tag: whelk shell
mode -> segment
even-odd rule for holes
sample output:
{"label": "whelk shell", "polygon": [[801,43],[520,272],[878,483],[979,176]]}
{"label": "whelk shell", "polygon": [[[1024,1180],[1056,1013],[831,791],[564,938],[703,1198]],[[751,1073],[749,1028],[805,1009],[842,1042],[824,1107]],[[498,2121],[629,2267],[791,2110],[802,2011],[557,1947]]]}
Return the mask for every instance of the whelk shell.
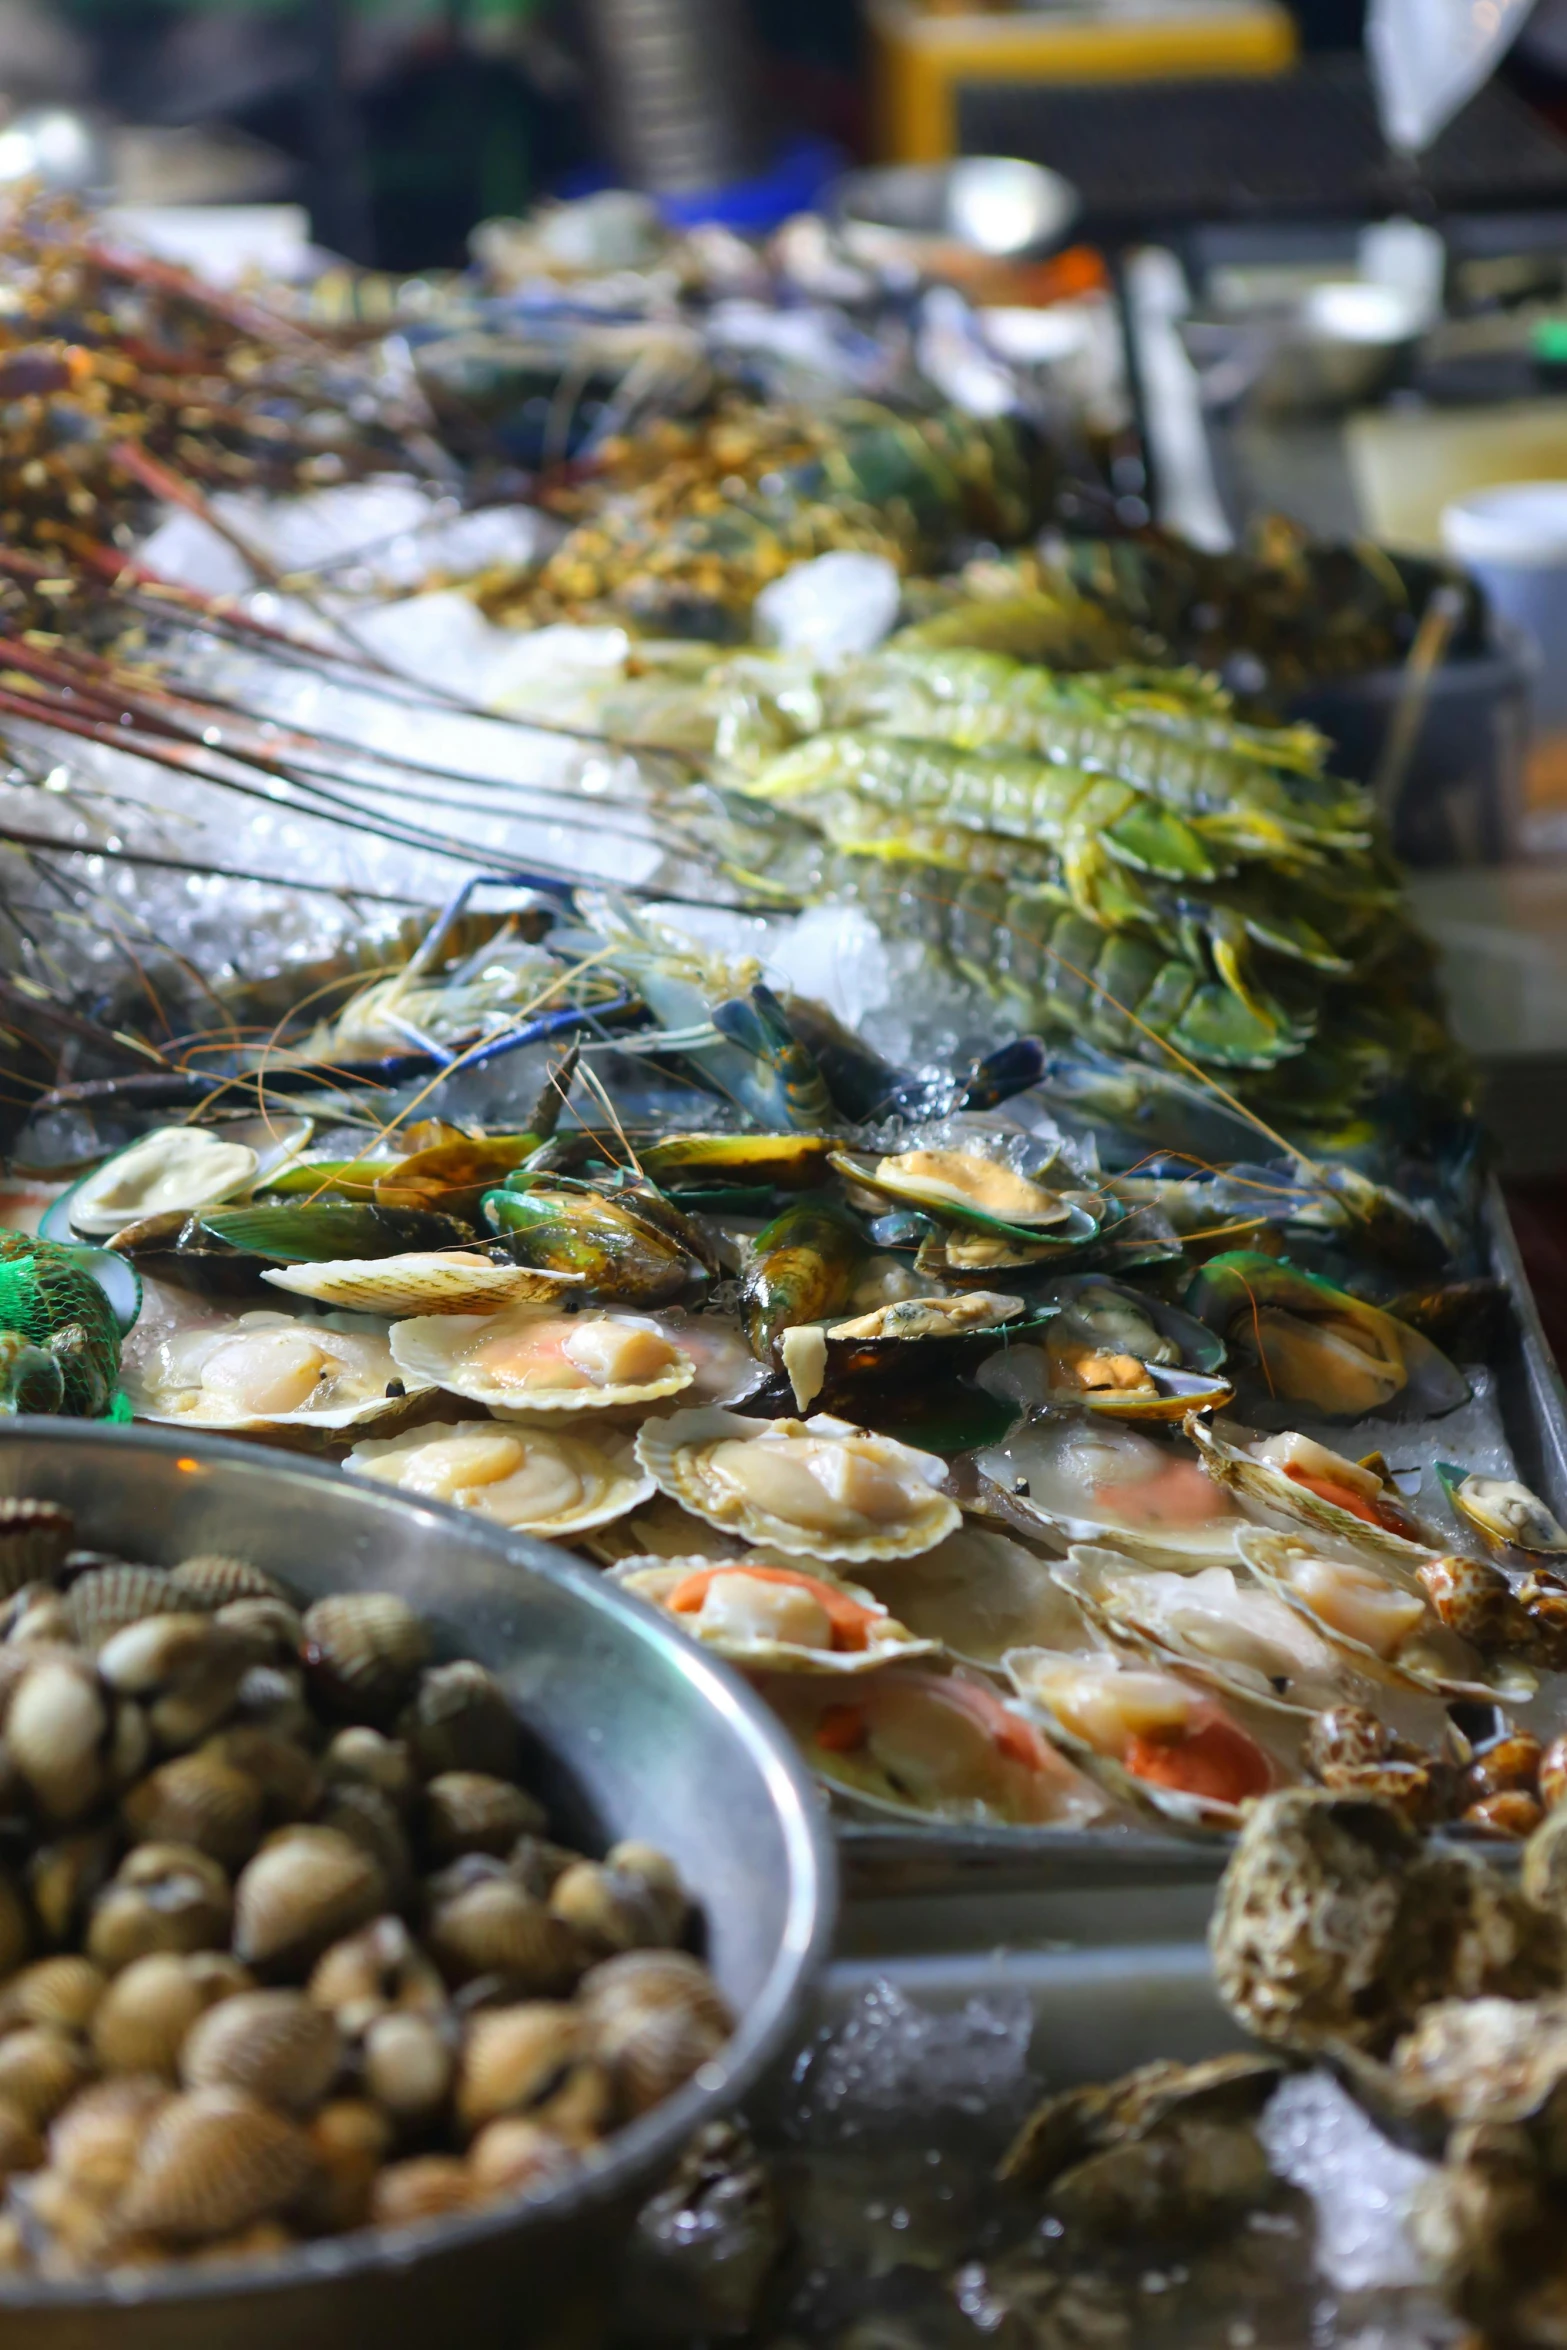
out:
{"label": "whelk shell", "polygon": [[943,1461],[888,1438],[868,1435],[824,1414],[810,1420],[754,1421],[716,1410],[682,1411],[644,1425],[637,1438],[636,1458],[663,1490],[703,1520],[786,1556],[850,1562],[914,1556],[956,1530],[962,1513],[939,1488],[947,1474]]}
{"label": "whelk shell", "polygon": [[781,1566],[762,1554],[728,1562],[695,1557],[671,1560],[629,1559],[610,1570],[612,1580],[671,1615],[687,1633],[731,1662],[761,1669],[853,1674],[872,1670],[889,1661],[936,1653],[936,1643],[917,1638],[870,1593],[825,1571]]}
{"label": "whelk shell", "polygon": [[579,1275],[550,1273],[489,1258],[475,1250],[454,1249],[446,1252],[412,1252],[379,1259],[348,1259],[265,1269],[262,1278],[276,1287],[337,1309],[390,1317],[487,1316],[521,1305],[550,1305],[581,1280]]}
{"label": "whelk shell", "polygon": [[256,1990],[237,1994],[211,2010],[190,2030],[180,2053],[180,2076],[187,2090],[224,2086],[250,2093],[269,2104],[298,2112],[320,2102],[337,2070],[343,2052],[333,2015],[298,1991]]}
{"label": "whelk shell", "polygon": [[411,1378],[495,1407],[568,1412],[651,1403],[677,1393],[695,1379],[697,1365],[648,1317],[608,1313],[554,1314],[521,1307],[495,1316],[434,1315],[398,1323],[391,1333],[392,1354]]}
{"label": "whelk shell", "polygon": [[485,1422],[439,1422],[398,1438],[360,1443],[348,1457],[347,1468],[423,1497],[448,1502],[510,1528],[564,1540],[620,1517],[653,1493],[652,1479],[634,1469],[627,1452],[578,1435]]}
{"label": "whelk shell", "polygon": [[125,2228],[183,2242],[223,2237],[295,2202],[310,2183],[314,2163],[309,2142],[297,2126],[252,2098],[230,2089],[211,2088],[173,2098],[154,2119],[145,2138],[137,2172],[119,2214]]}

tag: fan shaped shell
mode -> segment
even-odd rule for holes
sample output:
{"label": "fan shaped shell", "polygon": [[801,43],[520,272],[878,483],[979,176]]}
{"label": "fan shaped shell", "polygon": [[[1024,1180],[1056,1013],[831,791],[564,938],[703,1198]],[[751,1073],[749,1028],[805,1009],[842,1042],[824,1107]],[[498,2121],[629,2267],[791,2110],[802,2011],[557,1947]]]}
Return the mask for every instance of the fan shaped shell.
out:
{"label": "fan shaped shell", "polygon": [[521,1304],[551,1304],[578,1282],[578,1276],[550,1274],[507,1263],[496,1263],[476,1250],[415,1251],[384,1258],[341,1260],[264,1269],[262,1279],[282,1290],[342,1310],[396,1317],[487,1315]]}
{"label": "fan shaped shell", "polygon": [[652,1317],[598,1311],[574,1315],[521,1306],[493,1315],[428,1314],[394,1325],[390,1341],[395,1360],[410,1376],[495,1408],[540,1412],[575,1412],[653,1403],[678,1393],[696,1378],[696,1364]]}
{"label": "fan shaped shell", "polygon": [[939,1489],[946,1475],[944,1462],[889,1438],[869,1435],[824,1414],[808,1420],[757,1421],[716,1410],[684,1411],[645,1424],[637,1437],[637,1459],[662,1490],[708,1523],[785,1556],[854,1563],[916,1555],[955,1531],[961,1519],[957,1505]]}
{"label": "fan shaped shell", "polygon": [[652,1477],[637,1470],[626,1448],[614,1448],[585,1436],[498,1422],[435,1422],[398,1436],[360,1444],[348,1455],[347,1468],[422,1498],[447,1502],[512,1529],[564,1541],[618,1518],[648,1499],[654,1490]]}
{"label": "fan shaped shell", "polygon": [[613,1581],[667,1613],[697,1640],[731,1662],[754,1669],[846,1675],[864,1674],[894,1660],[936,1654],[938,1643],[917,1637],[870,1592],[821,1568],[784,1564],[763,1553],[730,1561],[697,1556],[665,1560],[642,1557],[622,1561],[610,1570]]}

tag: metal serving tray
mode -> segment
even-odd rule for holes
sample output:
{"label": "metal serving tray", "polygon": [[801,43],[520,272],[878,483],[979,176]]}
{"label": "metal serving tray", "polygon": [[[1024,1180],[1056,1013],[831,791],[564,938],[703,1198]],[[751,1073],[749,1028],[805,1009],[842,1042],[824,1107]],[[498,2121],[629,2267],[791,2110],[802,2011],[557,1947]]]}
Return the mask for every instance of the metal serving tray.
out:
{"label": "metal serving tray", "polygon": [[[851,1947],[892,1951],[902,1947],[974,1947],[978,1941],[1004,1938],[1004,1917],[1019,1919],[1040,1888],[1158,1888],[1161,1909],[1178,1885],[1211,1886],[1223,1869],[1229,1839],[1218,1836],[1190,1840],[1149,1830],[981,1827],[936,1823],[864,1823],[846,1818],[838,1824],[845,1893],[852,1907],[845,1929]],[[1506,1291],[1511,1311],[1495,1361],[1501,1417],[1520,1474],[1560,1516],[1567,1518],[1567,1390],[1548,1345],[1498,1184],[1492,1179],[1484,1195],[1483,1224],[1487,1269]],[[968,1910],[982,1896],[982,1913]]]}

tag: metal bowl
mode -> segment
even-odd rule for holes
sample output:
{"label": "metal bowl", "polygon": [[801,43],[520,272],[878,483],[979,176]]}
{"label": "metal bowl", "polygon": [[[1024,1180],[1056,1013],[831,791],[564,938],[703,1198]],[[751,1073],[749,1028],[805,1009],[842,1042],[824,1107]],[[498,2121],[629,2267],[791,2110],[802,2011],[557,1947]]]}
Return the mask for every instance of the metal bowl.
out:
{"label": "metal bowl", "polygon": [[947,274],[973,260],[1017,262],[1037,258],[1061,244],[1082,209],[1077,191],[1060,175],[1035,163],[1008,157],[973,156],[942,164],[882,166],[848,173],[829,194],[829,209],[849,249],[869,261],[898,258],[932,275]]}
{"label": "metal bowl", "polygon": [[66,2283],[0,2278],[0,2329],[10,2350],[243,2350],[336,2350],[500,2337],[576,2350],[599,2339],[614,2278],[614,2253],[639,2204],[699,2123],[742,2098],[790,2041],[835,1922],[835,1865],[818,1798],[785,1733],[742,1682],[654,1612],[558,1554],[454,1511],[267,1450],[166,1432],[36,1419],[11,1422],[0,1435],[0,1494],[54,1498],[74,1510],[82,1541],[160,1564],[200,1551],[230,1551],[272,1571],[307,1594],[371,1587],[399,1592],[432,1624],[440,1654],[478,1657],[505,1683],[534,1752],[529,1775],[563,1833],[596,1850],[619,1836],[653,1840],[673,1855],[703,1910],[708,1961],[741,2021],[725,2051],[679,2094],[617,2135],[601,2160],[545,2200],[400,2230],[320,2240],[276,2259],[204,2269],[176,2264]]}

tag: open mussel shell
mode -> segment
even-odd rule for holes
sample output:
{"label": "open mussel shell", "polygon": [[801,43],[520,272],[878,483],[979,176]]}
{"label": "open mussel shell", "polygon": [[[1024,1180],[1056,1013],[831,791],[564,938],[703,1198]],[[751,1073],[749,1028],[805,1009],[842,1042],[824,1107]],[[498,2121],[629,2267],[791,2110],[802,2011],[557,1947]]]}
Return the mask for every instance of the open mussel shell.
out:
{"label": "open mussel shell", "polygon": [[654,1493],[653,1481],[635,1466],[628,1444],[598,1441],[595,1437],[486,1421],[441,1421],[395,1437],[359,1443],[347,1458],[347,1468],[420,1498],[446,1502],[519,1532],[564,1542],[608,1524],[647,1502]]}
{"label": "open mussel shell", "polygon": [[1035,1647],[1081,1650],[1096,1645],[1096,1628],[1079,1600],[1058,1579],[1058,1566],[1001,1533],[967,1524],[934,1548],[911,1559],[869,1566],[860,1570],[916,1636],[934,1641],[959,1662],[993,1670],[1010,1648]]}
{"label": "open mussel shell", "polygon": [[333,1437],[407,1416],[409,1400],[431,1384],[403,1373],[392,1356],[385,1329],[373,1324],[343,1328],[352,1317],[309,1319],[259,1310],[214,1326],[174,1333],[124,1369],[124,1386],[137,1417],[188,1427],[239,1432],[268,1430]]}
{"label": "open mussel shell", "polygon": [[1036,1245],[1056,1235],[1075,1240],[1078,1211],[1057,1191],[981,1147],[959,1144],[907,1149],[872,1160],[842,1149],[831,1153],[830,1165],[852,1186],[944,1224],[961,1226],[983,1235]]}
{"label": "open mussel shell", "polygon": [[937,1224],[906,1211],[897,1218],[878,1219],[872,1230],[885,1247],[915,1246],[915,1271],[929,1278],[954,1286],[990,1284],[1007,1277],[1052,1270],[1075,1251],[1100,1240],[1103,1220],[1096,1205],[1091,1208],[1082,1198],[1062,1199],[1067,1215],[1046,1234],[1025,1239],[1016,1233]]}
{"label": "open mussel shell", "polygon": [[1106,1798],[986,1679],[959,1669],[947,1673],[898,1663],[846,1686],[799,1674],[770,1679],[763,1691],[841,1807],[871,1818],[942,1820],[961,1824],[1078,1827],[1107,1816]]}
{"label": "open mussel shell", "polygon": [[1394,1487],[1374,1472],[1295,1432],[1265,1438],[1234,1423],[1192,1416],[1185,1427],[1210,1477],[1261,1507],[1363,1552],[1411,1569],[1444,1547],[1441,1542],[1405,1505]]}
{"label": "open mussel shell", "polygon": [[414,1251],[383,1258],[349,1259],[265,1269],[262,1278],[271,1286],[336,1309],[394,1317],[489,1314],[521,1304],[550,1304],[571,1291],[580,1277],[547,1273],[493,1259],[474,1249],[455,1249],[443,1252]]}
{"label": "open mussel shell", "polygon": [[938,1654],[938,1643],[917,1637],[869,1591],[839,1578],[819,1564],[809,1570],[753,1552],[733,1561],[697,1556],[667,1560],[632,1556],[610,1569],[612,1580],[664,1611],[690,1635],[730,1662],[755,1671],[859,1675],[892,1661]]}
{"label": "open mussel shell", "polygon": [[1310,1543],[1253,1527],[1240,1536],[1241,1556],[1257,1582],[1307,1619],[1331,1642],[1385,1675],[1441,1697],[1517,1702],[1533,1697],[1538,1684],[1527,1668],[1507,1660],[1484,1661],[1468,1642],[1441,1622],[1420,1584],[1388,1560],[1367,1555],[1357,1562],[1325,1557]]}
{"label": "open mussel shell", "polygon": [[1364,1690],[1340,1649],[1280,1596],[1227,1565],[1210,1565],[1187,1573],[1146,1568],[1118,1551],[1078,1544],[1054,1572],[1062,1586],[1102,1630],[1114,1638],[1178,1666],[1224,1692],[1270,1709],[1310,1716]]}
{"label": "open mussel shell", "polygon": [[1567,1554],[1567,1532],[1542,1500],[1517,1480],[1469,1472],[1457,1464],[1438,1462],[1435,1472],[1459,1520],[1479,1534],[1486,1546],[1501,1558],[1521,1563],[1538,1558],[1559,1558]]}
{"label": "open mussel shell", "polygon": [[1106,1416],[1047,1408],[1028,1417],[1002,1443],[986,1447],[972,1456],[977,1470],[1041,1527],[1073,1542],[1108,1543],[1151,1565],[1179,1568],[1233,1559],[1241,1515],[1228,1495],[1199,1469],[1182,1448]]}
{"label": "open mussel shell", "polygon": [[385,1207],[431,1209],[472,1221],[478,1218],[483,1194],[523,1164],[540,1145],[541,1137],[532,1131],[477,1140],[461,1136],[412,1153],[392,1168],[376,1173],[373,1185],[374,1202]]}
{"label": "open mussel shell", "polygon": [[244,1119],[213,1126],[179,1125],[155,1129],[100,1164],[54,1203],[45,1221],[44,1237],[68,1240],[73,1234],[100,1239],[153,1215],[180,1211],[188,1213],[255,1190],[295,1158],[308,1142],[314,1124],[309,1118],[290,1117],[273,1120]]}
{"label": "open mussel shell", "polygon": [[604,1312],[562,1313],[524,1304],[490,1315],[428,1314],[395,1324],[389,1340],[395,1361],[410,1378],[500,1409],[553,1413],[647,1405],[667,1399],[693,1384],[697,1366],[652,1317]]}
{"label": "open mussel shell", "polygon": [[644,1424],[637,1438],[637,1460],[660,1488],[696,1516],[757,1546],[789,1557],[855,1563],[917,1555],[957,1529],[961,1512],[941,1489],[946,1464],[887,1437],[872,1436],[828,1415],[765,1422],[713,1409],[681,1410]]}
{"label": "open mussel shell", "polygon": [[1253,1362],[1270,1400],[1304,1406],[1321,1415],[1354,1419],[1391,1411],[1428,1417],[1450,1412],[1469,1399],[1469,1384],[1429,1339],[1383,1310],[1299,1268],[1254,1251],[1233,1251],[1212,1259],[1193,1276],[1185,1302],[1196,1316],[1225,1334],[1237,1354]]}
{"label": "open mussel shell", "polygon": [[650,1180],[671,1191],[737,1186],[791,1190],[811,1188],[826,1180],[828,1158],[836,1146],[830,1137],[799,1133],[695,1134],[665,1136],[655,1142],[638,1146],[638,1158]]}
{"label": "open mussel shell", "polygon": [[319,1264],[350,1259],[386,1258],[411,1251],[428,1252],[473,1243],[472,1229],[453,1217],[435,1212],[329,1200],[265,1204],[205,1213],[198,1218],[203,1239],[229,1250],[278,1265]]}
{"label": "open mussel shell", "polygon": [[605,1301],[628,1304],[657,1304],[671,1301],[705,1270],[685,1241],[636,1211],[622,1199],[584,1190],[556,1189],[540,1185],[528,1190],[498,1189],[484,1194],[483,1212],[490,1229],[502,1236],[514,1261],[543,1271],[574,1275]]}
{"label": "open mussel shell", "polygon": [[1181,1831],[1231,1830],[1241,1825],[1245,1806],[1296,1774],[1275,1744],[1269,1743],[1236,1710],[1193,1679],[1166,1666],[1099,1653],[1075,1656],[1026,1649],[1009,1651],[1002,1663],[1024,1710],[1048,1739],[1113,1796]]}

